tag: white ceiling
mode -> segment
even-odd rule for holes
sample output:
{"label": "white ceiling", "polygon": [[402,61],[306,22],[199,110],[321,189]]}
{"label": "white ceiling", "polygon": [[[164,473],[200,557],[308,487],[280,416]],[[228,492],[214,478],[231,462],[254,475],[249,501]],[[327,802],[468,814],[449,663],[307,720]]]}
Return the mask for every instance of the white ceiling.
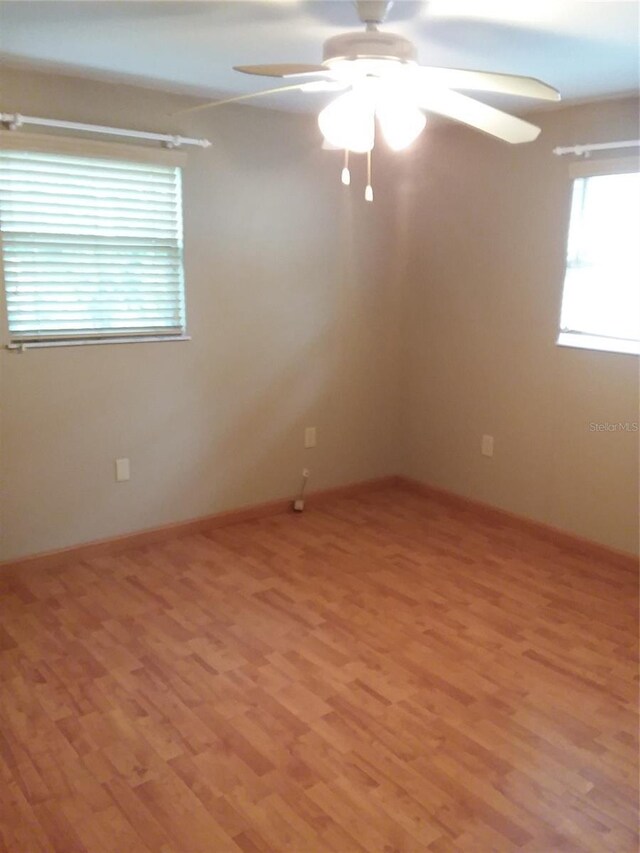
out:
{"label": "white ceiling", "polygon": [[[351,0],[219,0],[215,2],[136,0],[0,0],[0,54],[7,62],[22,63],[106,79],[141,82],[171,90],[225,96],[257,91],[280,83],[233,72],[233,64],[284,62],[319,63],[324,38],[360,26]],[[538,77],[560,89],[565,100],[585,99],[633,92],[639,87],[638,2],[565,2],[558,0],[437,0],[426,2],[396,0],[384,28],[402,33],[417,43],[421,64],[499,71]],[[255,102],[292,109],[317,108],[319,95],[289,93]]]}

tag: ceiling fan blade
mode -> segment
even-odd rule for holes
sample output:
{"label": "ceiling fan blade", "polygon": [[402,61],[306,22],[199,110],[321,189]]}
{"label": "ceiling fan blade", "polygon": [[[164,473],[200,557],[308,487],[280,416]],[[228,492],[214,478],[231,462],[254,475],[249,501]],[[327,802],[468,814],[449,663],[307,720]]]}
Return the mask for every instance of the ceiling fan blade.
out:
{"label": "ceiling fan blade", "polygon": [[517,75],[460,69],[421,66],[417,70],[418,78],[426,84],[433,84],[452,89],[459,89],[485,91],[545,100],[558,101],[562,98],[560,93],[553,87],[535,78]]}
{"label": "ceiling fan blade", "polygon": [[329,69],[321,65],[317,65],[287,63],[283,64],[263,65],[234,66],[234,70],[247,74],[262,76],[286,78],[287,77],[307,75],[314,74],[329,73]]}
{"label": "ceiling fan blade", "polygon": [[[308,81],[300,83],[278,87],[223,99],[211,101],[181,110],[176,111],[175,115],[190,113],[250,99],[266,95],[276,94],[282,92],[297,90],[315,91],[307,88],[311,85]],[[324,91],[334,91],[333,87]]]}
{"label": "ceiling fan blade", "polygon": [[298,87],[301,91],[309,93],[327,93],[341,91],[351,86],[350,81],[324,80],[319,80],[315,81],[303,82]]}
{"label": "ceiling fan blade", "polygon": [[471,98],[449,90],[425,88],[415,93],[417,105],[426,111],[436,113],[466,124],[512,144],[517,144],[535,140],[540,132],[540,128],[523,120]]}

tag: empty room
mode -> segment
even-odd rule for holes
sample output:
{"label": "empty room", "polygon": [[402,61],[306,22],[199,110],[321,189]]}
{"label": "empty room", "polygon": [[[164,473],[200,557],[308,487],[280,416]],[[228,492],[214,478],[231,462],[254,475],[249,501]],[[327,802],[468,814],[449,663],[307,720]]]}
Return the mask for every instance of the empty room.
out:
{"label": "empty room", "polygon": [[640,418],[640,5],[635,2],[412,0],[0,0],[0,853],[638,853],[638,618]]}

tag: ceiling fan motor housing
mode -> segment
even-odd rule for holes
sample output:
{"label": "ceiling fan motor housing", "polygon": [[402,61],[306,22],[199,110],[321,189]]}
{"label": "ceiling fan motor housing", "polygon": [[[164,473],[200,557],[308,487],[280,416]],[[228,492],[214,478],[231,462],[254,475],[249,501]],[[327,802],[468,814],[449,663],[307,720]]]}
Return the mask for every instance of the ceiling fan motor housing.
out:
{"label": "ceiling fan motor housing", "polygon": [[412,42],[400,35],[392,33],[370,30],[372,31],[341,34],[328,39],[324,44],[323,53],[323,62],[330,67],[333,62],[344,60],[369,59],[393,60],[405,63],[418,61],[416,49]]}

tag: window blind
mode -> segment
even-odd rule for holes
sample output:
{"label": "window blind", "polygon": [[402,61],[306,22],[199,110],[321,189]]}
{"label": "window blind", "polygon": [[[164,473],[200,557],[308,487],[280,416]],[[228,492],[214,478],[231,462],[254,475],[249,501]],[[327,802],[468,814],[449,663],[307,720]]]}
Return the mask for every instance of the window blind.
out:
{"label": "window blind", "polygon": [[8,322],[11,339],[16,341],[182,334],[184,330],[183,254],[180,167],[149,163],[23,150],[1,150],[0,155],[0,226]]}

